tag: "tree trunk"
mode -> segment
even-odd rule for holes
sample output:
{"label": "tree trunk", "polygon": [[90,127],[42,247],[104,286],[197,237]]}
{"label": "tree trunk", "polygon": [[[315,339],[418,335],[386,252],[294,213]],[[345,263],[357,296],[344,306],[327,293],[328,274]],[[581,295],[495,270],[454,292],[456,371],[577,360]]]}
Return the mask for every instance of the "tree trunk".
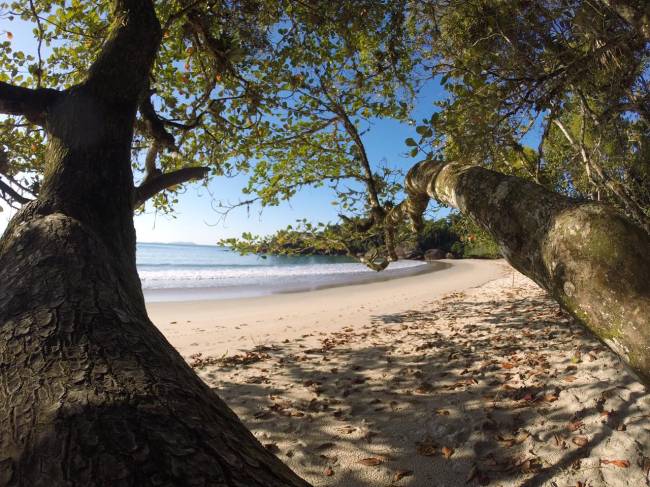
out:
{"label": "tree trunk", "polygon": [[611,207],[595,202],[580,202],[549,191],[536,184],[475,166],[429,161],[416,165],[409,173],[406,184],[409,197],[407,209],[416,222],[431,196],[460,210],[493,236],[511,265],[546,289],[559,303],[614,350],[646,383],[650,385],[650,236]]}
{"label": "tree trunk", "polygon": [[213,486],[307,486],[256,441],[230,409],[202,382],[147,317],[135,263],[135,234],[132,219],[132,179],[129,160],[130,126],[121,113],[93,102],[85,93],[71,93],[58,109],[62,113],[56,124],[68,133],[52,140],[49,151],[47,174],[39,200],[26,206],[12,221],[0,243],[0,486],[208,485]]}
{"label": "tree trunk", "polygon": [[308,486],[255,439],[228,407],[198,377],[148,319],[135,263],[134,192],[130,153],[137,104],[159,42],[160,29],[149,0],[116,0],[115,24],[102,52],[91,68],[87,82],[54,96],[41,115],[48,134],[47,166],[39,199],[26,205],[10,223],[0,243],[0,486]]}
{"label": "tree trunk", "polygon": [[[133,262],[134,245],[119,248],[105,242],[100,230],[89,224],[59,208],[36,203],[21,212],[3,238],[0,263],[0,486],[176,486],[187,485],[234,486],[307,486],[259,444],[224,403],[197,376],[148,319]],[[131,218],[122,221],[122,233],[134,235]]]}

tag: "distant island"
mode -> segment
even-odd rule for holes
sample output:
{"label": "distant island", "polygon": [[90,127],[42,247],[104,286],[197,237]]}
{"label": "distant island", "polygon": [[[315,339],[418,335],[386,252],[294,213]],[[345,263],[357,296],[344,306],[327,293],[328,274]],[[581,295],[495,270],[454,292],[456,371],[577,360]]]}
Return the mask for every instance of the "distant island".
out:
{"label": "distant island", "polygon": [[136,243],[141,244],[163,245],[173,245],[194,246],[202,246],[200,245],[208,246],[212,244],[198,244],[194,242],[184,241],[162,242],[137,241],[139,242]]}

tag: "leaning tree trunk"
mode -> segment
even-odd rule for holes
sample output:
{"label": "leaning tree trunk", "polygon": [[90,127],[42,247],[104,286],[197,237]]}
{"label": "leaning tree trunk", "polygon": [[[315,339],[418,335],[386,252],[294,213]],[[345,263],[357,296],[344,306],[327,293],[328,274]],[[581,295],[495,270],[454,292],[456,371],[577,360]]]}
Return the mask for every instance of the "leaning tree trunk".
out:
{"label": "leaning tree trunk", "polygon": [[[94,64],[86,82],[65,92],[39,92],[44,100],[29,99],[30,117],[42,121],[48,133],[47,167],[40,195],[12,220],[0,242],[0,486],[10,486],[294,486],[308,486],[258,443],[233,412],[203,383],[148,319],[135,264],[135,233],[133,223],[134,188],[130,164],[130,147],[137,103],[160,39],[160,29],[149,0],[117,0],[116,24],[102,54]],[[26,105],[17,96],[10,108]]]}
{"label": "leaning tree trunk", "polygon": [[532,279],[545,289],[566,309],[606,343],[650,385],[650,236],[609,206],[595,202],[580,202],[547,190],[539,185],[475,166],[427,161],[414,166],[407,177],[406,185],[409,198],[406,208],[416,223],[430,197],[457,208],[494,237],[506,259],[518,270]]}

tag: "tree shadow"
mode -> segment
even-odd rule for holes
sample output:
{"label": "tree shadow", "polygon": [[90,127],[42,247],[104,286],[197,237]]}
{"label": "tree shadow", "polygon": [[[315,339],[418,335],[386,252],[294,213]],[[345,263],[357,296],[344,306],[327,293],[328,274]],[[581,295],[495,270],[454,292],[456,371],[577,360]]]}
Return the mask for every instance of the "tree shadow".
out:
{"label": "tree shadow", "polygon": [[[361,487],[381,485],[419,486],[489,485],[613,485],[623,477],[644,486],[644,473],[638,465],[650,452],[650,401],[644,388],[607,348],[571,320],[537,288],[518,283],[518,287],[485,294],[451,294],[425,310],[374,316],[369,323],[284,344],[263,348],[268,358],[249,366],[208,368],[200,373],[257,436],[259,440],[300,475],[315,485]],[[601,459],[628,459],[630,466],[624,469],[599,463]]]}

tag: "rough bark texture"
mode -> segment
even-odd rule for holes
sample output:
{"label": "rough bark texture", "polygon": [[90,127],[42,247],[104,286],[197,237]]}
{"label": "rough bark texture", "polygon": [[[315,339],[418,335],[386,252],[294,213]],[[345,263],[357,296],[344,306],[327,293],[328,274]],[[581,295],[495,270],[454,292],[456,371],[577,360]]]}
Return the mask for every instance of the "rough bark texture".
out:
{"label": "rough bark texture", "polygon": [[190,486],[305,486],[298,478],[260,445],[222,401],[195,374],[147,318],[137,276],[126,262],[132,258],[132,248],[123,248],[124,256],[117,255],[98,230],[60,209],[47,213],[28,207],[4,237],[0,262],[0,485],[5,486]]}
{"label": "rough bark texture", "polygon": [[134,188],[130,162],[130,148],[137,105],[161,36],[150,0],[117,0],[113,28],[103,51],[89,71],[87,82],[55,95],[40,115],[48,133],[47,169],[38,200],[27,204],[11,222],[0,243],[0,486],[304,486],[308,485],[262,447],[232,411],[202,382],[147,317],[135,262],[135,233],[133,223]]}
{"label": "rough bark texture", "polygon": [[487,231],[496,239],[506,259],[518,270],[534,280],[615,351],[650,385],[650,239],[648,234],[610,207],[596,202],[579,202],[547,190],[539,185],[482,168],[454,163],[424,162],[415,166],[407,176],[408,212],[417,218],[431,196],[458,209]]}

